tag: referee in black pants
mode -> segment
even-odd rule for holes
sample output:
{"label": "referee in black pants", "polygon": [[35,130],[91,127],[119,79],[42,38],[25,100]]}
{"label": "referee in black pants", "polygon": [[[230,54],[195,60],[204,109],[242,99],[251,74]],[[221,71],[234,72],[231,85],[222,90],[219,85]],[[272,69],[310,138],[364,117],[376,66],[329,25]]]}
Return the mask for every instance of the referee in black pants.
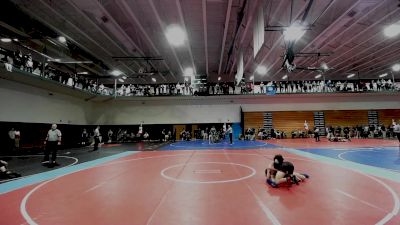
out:
{"label": "referee in black pants", "polygon": [[92,151],[97,151],[98,149],[98,148],[100,141],[100,126],[97,126],[95,130],[94,131],[94,147]]}
{"label": "referee in black pants", "polygon": [[[46,164],[55,166],[59,165],[56,161],[58,147],[61,145],[61,131],[57,129],[57,125],[53,124],[47,134],[47,136],[44,143],[45,145],[45,149],[44,153],[45,153],[44,159],[41,164]],[[51,152],[51,161],[49,161],[49,158]]]}
{"label": "referee in black pants", "polygon": [[231,125],[228,125],[227,133],[229,134],[230,144],[233,144],[233,127],[232,129]]}

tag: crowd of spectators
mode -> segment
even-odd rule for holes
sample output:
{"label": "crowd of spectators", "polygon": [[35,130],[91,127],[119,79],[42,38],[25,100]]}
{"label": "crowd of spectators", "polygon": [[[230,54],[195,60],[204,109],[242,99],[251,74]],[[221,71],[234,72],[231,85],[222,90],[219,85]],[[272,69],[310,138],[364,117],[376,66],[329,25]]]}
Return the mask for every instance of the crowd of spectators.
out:
{"label": "crowd of spectators", "polygon": [[64,85],[74,88],[102,95],[131,96],[160,96],[183,95],[225,95],[266,94],[305,93],[340,92],[367,92],[396,91],[400,91],[400,83],[389,79],[361,80],[334,80],[286,81],[250,82],[242,82],[237,86],[232,82],[226,82],[208,83],[202,86],[194,85],[189,82],[161,84],[117,84],[116,88],[113,84],[103,84],[98,82],[85,76],[64,71],[46,62],[41,62],[34,59],[30,53],[23,54],[20,50],[14,52],[3,49],[0,49],[0,58],[4,63],[7,70],[11,72],[14,68],[20,70],[40,76],[47,79],[59,82]]}
{"label": "crowd of spectators", "polygon": [[[319,135],[325,134],[328,140],[333,141],[336,139],[342,140],[361,139],[373,138],[390,139],[396,138],[396,134],[394,130],[395,123],[392,123],[386,126],[384,124],[370,125],[343,126],[326,126],[324,131],[314,128],[313,130],[303,129],[295,129],[290,132],[290,138],[307,138],[314,137],[316,130]],[[256,128],[247,128],[243,136],[239,137],[243,140],[253,140],[282,139],[287,138],[286,132],[280,130],[260,128],[259,127],[256,138]]]}

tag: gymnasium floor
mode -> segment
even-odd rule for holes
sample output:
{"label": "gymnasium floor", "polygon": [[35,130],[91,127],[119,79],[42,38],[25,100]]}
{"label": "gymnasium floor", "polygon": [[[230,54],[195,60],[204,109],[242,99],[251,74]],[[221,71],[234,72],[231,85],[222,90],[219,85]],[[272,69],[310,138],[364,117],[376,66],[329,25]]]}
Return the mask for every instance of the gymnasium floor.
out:
{"label": "gymnasium floor", "polygon": [[[177,142],[166,145],[155,151],[155,147],[142,147],[140,152],[137,146],[126,145],[101,148],[101,152],[114,151],[114,154],[102,155],[96,159],[30,176],[25,178],[0,184],[0,208],[2,224],[178,224],[347,224],[400,224],[400,152],[398,142],[393,140],[356,140],[344,143],[330,143],[323,139],[318,144],[311,139],[280,140],[245,142],[236,141],[233,145],[222,143],[210,145],[204,141]],[[288,161],[293,162],[297,171],[307,173],[312,177],[298,186],[284,186],[276,189],[265,185],[264,170],[276,153],[282,154]]]}

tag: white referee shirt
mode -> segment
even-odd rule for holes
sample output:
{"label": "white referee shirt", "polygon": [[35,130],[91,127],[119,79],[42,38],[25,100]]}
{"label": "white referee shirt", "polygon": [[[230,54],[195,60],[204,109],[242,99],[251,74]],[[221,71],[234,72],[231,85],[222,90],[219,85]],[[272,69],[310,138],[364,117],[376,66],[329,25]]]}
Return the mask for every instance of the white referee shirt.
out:
{"label": "white referee shirt", "polygon": [[49,141],[61,141],[61,135],[62,135],[60,130],[56,129],[54,130],[50,129],[48,132],[46,140]]}

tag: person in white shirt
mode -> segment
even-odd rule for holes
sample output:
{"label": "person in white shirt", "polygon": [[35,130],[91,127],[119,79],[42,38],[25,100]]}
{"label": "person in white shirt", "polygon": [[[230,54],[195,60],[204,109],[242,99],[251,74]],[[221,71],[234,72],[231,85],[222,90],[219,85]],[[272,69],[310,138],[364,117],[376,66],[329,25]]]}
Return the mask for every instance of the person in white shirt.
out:
{"label": "person in white shirt", "polygon": [[9,140],[9,149],[8,147],[9,152],[12,152],[14,150],[15,146],[15,130],[14,128],[10,128],[12,129],[8,132]]}
{"label": "person in white shirt", "polygon": [[264,88],[264,84],[262,81],[260,84],[260,91],[263,95],[265,93]]}
{"label": "person in white shirt", "polygon": [[92,151],[97,151],[98,149],[98,148],[100,141],[100,126],[97,126],[95,130],[94,131],[94,147]]}
{"label": "person in white shirt", "polygon": [[[61,131],[57,129],[57,124],[52,124],[51,129],[48,131],[47,136],[44,142],[45,146],[45,153],[44,160],[41,162],[44,164],[48,164],[54,166],[59,164],[56,161],[58,147],[61,145],[61,135],[62,137]],[[51,161],[49,161],[50,152],[52,154],[51,159]]]}
{"label": "person in white shirt", "polygon": [[305,119],[304,126],[305,132],[305,136],[308,137],[309,127],[307,122]]}
{"label": "person in white shirt", "polygon": [[227,133],[229,134],[230,144],[233,144],[233,127],[232,129],[231,125],[228,125]]}
{"label": "person in white shirt", "polygon": [[394,119],[393,121],[393,125],[394,123],[393,130],[394,134],[396,135],[399,142],[399,147],[400,145],[400,123],[399,125],[400,121],[399,122],[399,123],[394,122]]}

